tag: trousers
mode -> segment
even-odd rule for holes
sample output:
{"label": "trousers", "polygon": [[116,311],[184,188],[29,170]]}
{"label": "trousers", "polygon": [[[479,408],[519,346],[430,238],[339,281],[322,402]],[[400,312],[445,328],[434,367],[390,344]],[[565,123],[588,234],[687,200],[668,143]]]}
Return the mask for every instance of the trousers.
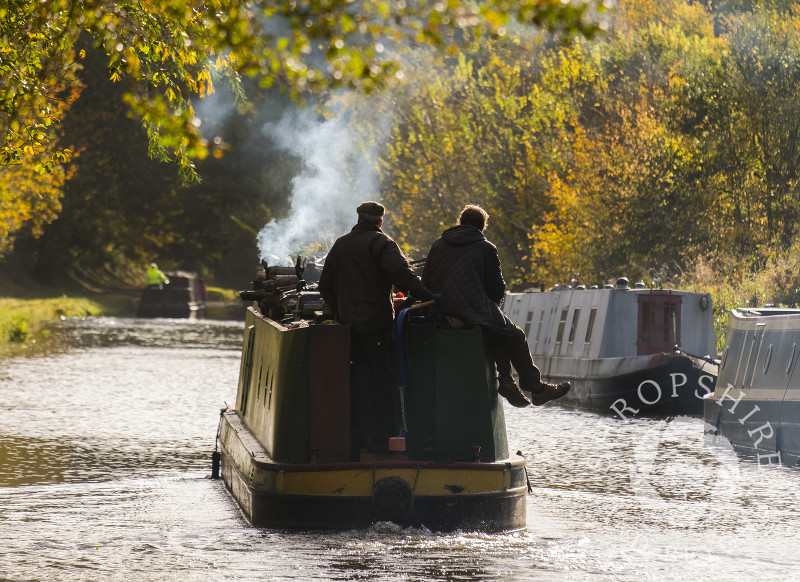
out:
{"label": "trousers", "polygon": [[541,378],[540,371],[533,361],[524,331],[509,321],[501,334],[486,328],[489,336],[498,376],[511,376],[513,366],[519,377],[519,386],[522,390],[540,392]]}
{"label": "trousers", "polygon": [[352,428],[351,432],[353,449],[357,452],[361,449],[385,449],[388,445],[388,438],[394,433],[395,417],[394,399],[397,386],[393,336],[392,329],[388,328],[366,333],[351,331],[351,410]]}

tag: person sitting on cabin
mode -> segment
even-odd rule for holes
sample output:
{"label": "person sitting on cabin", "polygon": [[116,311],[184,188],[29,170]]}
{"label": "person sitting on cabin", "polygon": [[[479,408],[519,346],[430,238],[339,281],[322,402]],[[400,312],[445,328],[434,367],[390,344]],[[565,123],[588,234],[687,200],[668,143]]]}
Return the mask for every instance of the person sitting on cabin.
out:
{"label": "person sitting on cabin", "polygon": [[[515,407],[525,407],[531,404],[542,405],[551,400],[561,398],[569,392],[571,385],[567,382],[556,385],[542,381],[539,369],[534,365],[525,333],[504,314],[500,306],[506,292],[497,248],[483,235],[489,216],[480,206],[468,205],[462,211],[457,225],[446,230],[432,245],[425,264],[422,281],[431,291],[442,295],[444,302],[443,313],[446,320],[454,327],[466,325],[480,325],[487,331],[498,374],[498,392]],[[519,387],[512,377],[512,363],[519,376]],[[522,390],[532,393],[529,399]]]}
{"label": "person sitting on cabin", "polygon": [[145,286],[151,288],[161,288],[163,284],[168,284],[170,279],[160,270],[154,261],[150,266],[145,275]]}
{"label": "person sitting on cabin", "polygon": [[407,260],[395,242],[381,230],[385,208],[377,202],[367,201],[357,207],[358,221],[351,231],[337,239],[327,256],[318,283],[320,294],[335,320],[351,326],[351,407],[353,447],[356,452],[362,449],[385,450],[388,445],[388,437],[394,433],[394,394],[397,387],[392,326],[394,318],[392,285],[420,300],[436,299],[412,271]]}

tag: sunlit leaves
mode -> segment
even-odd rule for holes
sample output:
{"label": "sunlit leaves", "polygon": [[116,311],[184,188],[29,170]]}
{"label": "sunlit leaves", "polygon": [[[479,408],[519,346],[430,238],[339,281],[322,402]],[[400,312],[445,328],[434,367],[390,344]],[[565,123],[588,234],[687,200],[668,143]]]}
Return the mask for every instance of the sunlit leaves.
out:
{"label": "sunlit leaves", "polygon": [[[454,0],[443,2],[407,2],[403,0],[306,0],[301,2],[278,0],[258,0],[245,4],[237,0],[152,0],[78,3],[71,0],[17,0],[0,10],[0,121],[22,120],[33,129],[24,135],[7,132],[2,152],[5,164],[17,160],[25,141],[48,152],[51,134],[37,135],[37,131],[56,123],[79,87],[73,75],[78,63],[70,51],[79,33],[87,31],[108,55],[109,78],[129,84],[132,110],[159,129],[153,136],[165,138],[162,146],[175,158],[205,154],[206,143],[174,111],[188,111],[191,97],[212,91],[212,76],[246,74],[261,77],[263,86],[278,82],[299,98],[306,92],[343,86],[369,92],[382,87],[398,74],[397,52],[409,42],[453,47],[467,38],[501,34],[510,19],[589,34],[597,30],[597,22],[588,13],[588,3],[545,0],[521,4],[497,0],[473,5]],[[171,112],[144,102],[166,95]],[[183,136],[176,135],[189,127]]]}
{"label": "sunlit leaves", "polygon": [[488,236],[499,248],[506,278],[511,284],[520,285],[537,277],[531,261],[530,232],[542,225],[551,204],[546,175],[563,167],[567,122],[576,120],[571,104],[556,86],[554,91],[542,81],[540,64],[526,67],[519,66],[534,54],[543,60],[547,60],[534,46],[510,41],[506,43],[486,44],[475,52],[461,55],[453,69],[440,69],[427,62],[418,65],[428,82],[420,91],[398,97],[399,125],[387,155],[382,161],[385,200],[399,216],[403,239],[415,254],[426,254],[431,241],[454,222],[465,204],[478,203],[490,213]]}
{"label": "sunlit leaves", "polygon": [[57,166],[46,172],[41,169],[34,168],[35,164],[25,158],[21,163],[0,166],[0,258],[10,250],[16,236],[21,232],[30,232],[35,235],[40,233],[43,226],[53,219],[60,208],[61,187],[64,179],[63,171]]}
{"label": "sunlit leaves", "polygon": [[[492,215],[490,237],[497,243],[512,282],[565,281],[577,273],[593,283],[624,274],[639,278],[651,272],[679,272],[696,258],[738,256],[757,265],[796,238],[800,224],[800,62],[800,17],[797,12],[773,12],[757,7],[745,15],[709,12],[703,5],[679,0],[624,2],[608,36],[594,43],[576,43],[571,49],[552,48],[537,55],[538,62],[502,51],[500,42],[471,54],[453,71],[431,68],[429,83],[402,109],[401,124],[385,162],[387,200],[399,209],[411,248],[425,249],[424,239],[436,237],[436,224],[458,212],[453,207],[471,201],[485,205]],[[521,244],[514,233],[525,231],[527,241]]]}
{"label": "sunlit leaves", "polygon": [[343,87],[371,93],[402,77],[400,55],[417,44],[434,45],[448,53],[473,38],[502,34],[510,19],[590,34],[597,28],[583,1],[567,3],[545,0],[522,5],[496,0],[471,5],[460,1],[353,0],[125,0],[121,2],[60,0],[12,0],[0,8],[0,164],[19,164],[28,159],[38,172],[51,172],[70,155],[69,149],[55,146],[56,128],[82,87],[76,76],[86,52],[74,53],[73,47],[81,34],[87,34],[106,55],[109,79],[126,85],[129,110],[141,119],[151,140],[150,151],[160,159],[177,161],[184,181],[196,179],[194,160],[221,155],[222,149],[203,137],[192,109],[192,100],[212,92],[216,81],[231,85],[233,94],[242,99],[241,74],[259,78],[262,88],[277,84],[301,102],[311,94]]}

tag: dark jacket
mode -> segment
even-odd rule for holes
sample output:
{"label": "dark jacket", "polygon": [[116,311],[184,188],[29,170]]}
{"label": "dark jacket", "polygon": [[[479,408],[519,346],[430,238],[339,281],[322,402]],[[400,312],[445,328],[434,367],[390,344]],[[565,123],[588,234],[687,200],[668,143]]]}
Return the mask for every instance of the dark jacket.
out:
{"label": "dark jacket", "polygon": [[396,243],[376,226],[360,221],[349,233],[337,239],[326,258],[320,278],[318,287],[323,298],[337,320],[351,325],[359,332],[363,333],[391,327],[393,322],[392,285],[420,300],[431,300],[431,295],[411,269]]}
{"label": "dark jacket", "polygon": [[501,333],[507,327],[508,321],[499,306],[505,294],[505,284],[496,247],[476,227],[461,225],[446,230],[438,240],[434,242],[428,255],[423,274],[422,281],[432,293],[441,294],[445,314],[453,316],[470,325],[483,325]]}

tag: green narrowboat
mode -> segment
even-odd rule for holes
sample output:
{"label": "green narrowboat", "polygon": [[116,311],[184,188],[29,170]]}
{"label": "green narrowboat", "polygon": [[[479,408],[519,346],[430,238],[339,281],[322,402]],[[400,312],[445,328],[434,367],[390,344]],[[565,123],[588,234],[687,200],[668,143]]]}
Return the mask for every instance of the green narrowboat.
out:
{"label": "green narrowboat", "polygon": [[[222,411],[218,435],[217,467],[227,487],[253,525],[278,528],[343,529],[361,528],[383,521],[440,531],[505,531],[525,528],[527,481],[524,458],[509,455],[503,407],[497,392],[493,361],[489,358],[481,329],[440,329],[417,311],[401,312],[399,378],[397,398],[399,437],[390,439],[388,452],[358,452],[355,459],[351,446],[350,399],[350,327],[322,319],[318,295],[309,291],[282,293],[282,306],[258,289],[241,295],[255,301],[246,314],[240,374],[235,407]],[[286,308],[287,295],[296,303]]]}

